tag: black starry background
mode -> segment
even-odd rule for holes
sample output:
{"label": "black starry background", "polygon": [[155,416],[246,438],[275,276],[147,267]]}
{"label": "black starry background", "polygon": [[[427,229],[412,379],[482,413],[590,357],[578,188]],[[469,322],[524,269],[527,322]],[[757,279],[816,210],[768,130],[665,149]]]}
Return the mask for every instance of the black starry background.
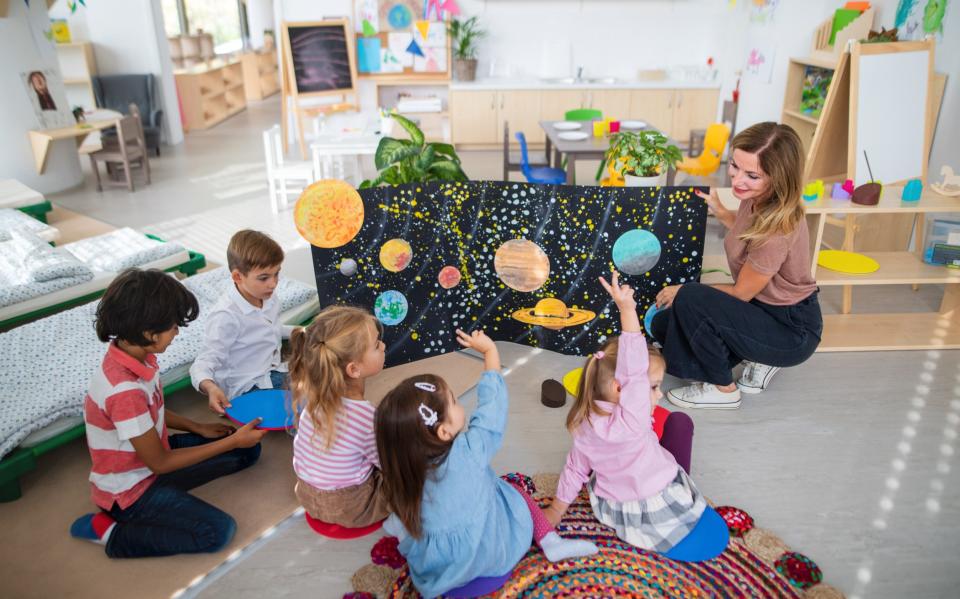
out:
{"label": "black starry background", "polygon": [[[622,275],[622,281],[635,287],[640,320],[661,287],[700,279],[707,209],[692,187],[661,187],[615,188],[541,185],[524,183],[471,181],[420,183],[360,190],[365,217],[360,233],[346,245],[333,249],[311,248],[321,306],[340,303],[362,306],[372,311],[378,294],[395,289],[406,297],[409,311],[396,326],[385,326],[386,366],[393,366],[459,349],[454,331],[481,328],[494,339],[515,342],[572,355],[587,355],[608,337],[619,333],[619,318],[612,302],[597,280],[599,276],[608,277],[613,266],[612,248],[619,235],[638,227],[652,232],[661,243],[661,256],[655,267],[643,275]],[[503,242],[520,238],[535,242],[550,259],[550,275],[543,286],[528,294],[505,286],[494,270],[494,255]],[[560,298],[568,307],[596,311],[596,318],[585,324],[556,331],[517,322],[510,315],[521,308],[533,308],[538,300],[548,297]],[[385,241],[400,237],[412,246],[412,259],[404,271],[390,272],[381,265],[378,252]],[[463,277],[458,286],[445,290],[438,282],[438,272],[449,264],[459,269]],[[339,271],[343,259],[356,260],[357,273],[348,277]]]}

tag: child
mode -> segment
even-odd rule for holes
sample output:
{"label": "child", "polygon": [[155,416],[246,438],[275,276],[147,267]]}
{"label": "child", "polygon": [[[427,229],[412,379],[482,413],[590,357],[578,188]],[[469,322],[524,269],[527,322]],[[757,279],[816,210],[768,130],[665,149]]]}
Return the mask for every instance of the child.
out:
{"label": "child", "polygon": [[470,335],[457,330],[459,344],[483,353],[486,371],[478,382],[478,404],[465,431],[465,412],[442,377],[422,374],[405,380],[385,397],[376,412],[377,445],[383,470],[386,493],[393,511],[383,528],[400,539],[399,549],[409,564],[413,582],[424,597],[434,597],[479,577],[498,576],[509,572],[528,550],[533,537],[550,561],[586,556],[598,551],[591,542],[562,539],[547,521],[534,499],[495,475],[489,464],[501,443],[506,424],[508,401],[496,346],[483,332],[475,331]]}
{"label": "child", "polygon": [[[100,369],[93,374],[84,406],[86,433],[92,461],[90,479],[93,500],[102,511],[76,519],[71,528],[71,535],[103,544],[108,557],[141,557],[218,551],[231,540],[237,525],[229,515],[186,491],[220,477],[242,470],[257,461],[260,453],[259,441],[265,432],[254,429],[257,420],[236,431],[223,424],[200,424],[165,409],[156,354],[164,352],[184,325],[197,318],[198,302],[176,279],[158,270],[126,270],[110,284],[96,312],[96,332],[101,341],[110,343]],[[185,434],[168,435],[168,428],[183,430]]]}
{"label": "child", "polygon": [[364,380],[383,369],[385,354],[381,324],[369,312],[350,306],[330,306],[322,311],[307,328],[294,331],[291,341],[290,373],[294,397],[298,408],[302,406],[293,449],[293,466],[298,478],[295,488],[296,496],[310,516],[324,522],[351,528],[363,527],[383,520],[390,512],[383,494],[373,426],[375,407],[364,399]]}
{"label": "child", "polygon": [[620,310],[622,336],[607,341],[601,349],[587,360],[577,398],[568,416],[567,425],[574,438],[558,487],[556,497],[546,513],[552,522],[558,522],[587,481],[593,512],[599,521],[615,529],[619,538],[640,548],[665,553],[682,540],[696,525],[706,506],[705,500],[687,474],[693,425],[681,426],[684,438],[672,439],[675,418],[690,420],[684,414],[670,414],[665,427],[665,445],[673,444],[684,448],[685,469],[681,469],[673,455],[659,443],[651,423],[651,412],[662,395],[659,388],[665,365],[659,357],[648,362],[648,350],[640,326],[633,289],[619,283],[618,273],[614,272],[610,283],[600,277],[600,281]]}
{"label": "child", "polygon": [[287,366],[281,362],[281,339],[290,337],[293,327],[282,325],[279,319],[280,303],[273,295],[279,281],[279,275],[284,254],[280,246],[267,235],[254,230],[242,230],[233,235],[227,247],[227,263],[233,283],[210,312],[205,329],[204,346],[190,370],[192,383],[197,390],[207,395],[210,408],[221,415],[230,405],[230,399],[255,389],[285,388],[287,382]]}

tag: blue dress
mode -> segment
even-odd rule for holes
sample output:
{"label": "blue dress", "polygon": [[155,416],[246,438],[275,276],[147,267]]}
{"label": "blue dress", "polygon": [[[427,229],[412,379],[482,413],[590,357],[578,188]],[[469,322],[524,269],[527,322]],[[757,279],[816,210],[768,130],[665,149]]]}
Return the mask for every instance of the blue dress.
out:
{"label": "blue dress", "polygon": [[470,419],[468,428],[457,436],[446,459],[425,482],[421,510],[421,537],[410,536],[396,515],[390,515],[383,529],[399,538],[399,550],[409,564],[412,579],[421,595],[429,599],[483,576],[498,576],[508,573],[531,547],[533,524],[526,502],[516,489],[496,475],[489,464],[501,444],[507,416],[508,400],[505,382],[498,371],[485,371],[478,384],[478,406]]}

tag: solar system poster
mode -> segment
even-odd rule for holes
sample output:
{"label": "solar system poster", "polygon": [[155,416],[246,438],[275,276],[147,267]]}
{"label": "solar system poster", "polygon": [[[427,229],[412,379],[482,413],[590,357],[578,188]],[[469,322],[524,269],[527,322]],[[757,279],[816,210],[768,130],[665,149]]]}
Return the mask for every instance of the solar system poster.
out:
{"label": "solar system poster", "polygon": [[634,286],[640,316],[654,303],[657,292],[665,286],[700,279],[707,209],[692,187],[611,188],[480,181],[419,183],[357,191],[343,181],[327,180],[312,184],[299,199],[293,215],[299,231],[311,244],[320,305],[347,304],[368,308],[384,324],[387,367],[460,349],[453,331],[481,328],[495,340],[510,341],[573,355],[587,355],[611,335],[619,334],[619,317],[614,304],[597,280],[617,267],[624,283]]}

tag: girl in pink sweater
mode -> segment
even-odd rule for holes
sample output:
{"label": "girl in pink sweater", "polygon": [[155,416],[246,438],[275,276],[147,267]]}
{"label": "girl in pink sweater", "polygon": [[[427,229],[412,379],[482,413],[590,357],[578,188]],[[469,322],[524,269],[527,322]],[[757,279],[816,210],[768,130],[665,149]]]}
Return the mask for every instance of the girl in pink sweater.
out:
{"label": "girl in pink sweater", "polygon": [[[621,314],[622,336],[608,340],[585,364],[576,401],[567,417],[567,427],[575,438],[558,485],[557,496],[545,513],[552,523],[558,523],[583,486],[587,482],[592,508],[599,521],[615,529],[621,539],[638,547],[664,553],[676,545],[695,527],[707,504],[684,469],[689,469],[689,448],[692,441],[692,423],[684,413],[673,413],[668,417],[662,446],[653,429],[651,413],[661,395],[660,388],[665,364],[659,356],[650,357],[637,313],[633,288],[619,283],[618,273],[614,272],[610,283],[600,277],[600,282],[611,296]],[[673,454],[667,448],[673,444],[686,451],[677,451],[686,468],[681,468]]]}

